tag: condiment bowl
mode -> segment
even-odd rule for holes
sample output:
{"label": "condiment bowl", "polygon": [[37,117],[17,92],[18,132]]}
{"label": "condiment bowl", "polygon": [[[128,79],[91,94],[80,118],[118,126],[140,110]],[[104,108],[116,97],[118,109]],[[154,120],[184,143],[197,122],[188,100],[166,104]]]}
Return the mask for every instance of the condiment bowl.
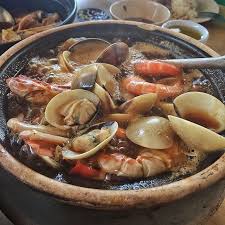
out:
{"label": "condiment bowl", "polygon": [[170,20],[162,25],[163,28],[173,29],[177,27],[181,27],[185,29],[185,28],[189,30],[190,32],[190,37],[192,32],[198,33],[200,38],[199,38],[198,42],[199,41],[203,43],[206,43],[209,37],[209,33],[207,29],[203,26],[197,23],[190,20]]}
{"label": "condiment bowl", "polygon": [[170,12],[168,8],[163,5],[159,3],[147,0],[138,1],[134,0],[121,0],[123,1],[118,1],[114,3],[110,6],[110,10],[111,16],[115,19],[120,20],[118,19],[126,20],[130,20],[149,23],[157,24],[158,25],[163,23],[169,19],[170,17]]}

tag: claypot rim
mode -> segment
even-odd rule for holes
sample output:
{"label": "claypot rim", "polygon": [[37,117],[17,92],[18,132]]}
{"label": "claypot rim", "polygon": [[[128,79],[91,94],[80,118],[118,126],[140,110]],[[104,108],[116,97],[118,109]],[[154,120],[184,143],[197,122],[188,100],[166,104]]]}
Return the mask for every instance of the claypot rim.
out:
{"label": "claypot rim", "polygon": [[[5,169],[11,173],[18,179],[30,186],[42,192],[44,192],[67,202],[85,207],[99,209],[117,209],[140,208],[154,206],[178,200],[192,193],[199,191],[208,187],[223,179],[225,176],[225,153],[218,160],[208,167],[196,174],[181,180],[168,184],[156,187],[134,190],[102,190],[98,189],[81,187],[69,184],[61,183],[36,172],[18,161],[5,150],[3,146],[0,145],[0,165]],[[177,37],[190,43],[196,46],[207,53],[212,56],[218,56],[217,53],[208,47],[192,38],[184,35],[176,33],[168,29],[163,29],[160,27],[153,25],[136,22],[108,20],[109,21],[101,21],[85,22],[61,26],[32,36],[20,42],[12,47],[0,56],[0,67],[12,56],[26,46],[39,39],[53,33],[62,32],[64,30],[92,24],[121,24],[132,25],[147,30],[159,30]]]}

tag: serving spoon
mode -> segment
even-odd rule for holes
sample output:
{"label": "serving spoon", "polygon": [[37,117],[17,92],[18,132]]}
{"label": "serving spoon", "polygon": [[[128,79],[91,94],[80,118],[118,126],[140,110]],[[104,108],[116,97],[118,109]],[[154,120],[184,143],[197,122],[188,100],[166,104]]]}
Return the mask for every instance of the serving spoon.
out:
{"label": "serving spoon", "polygon": [[15,21],[13,17],[7,10],[0,6],[0,29],[8,28],[13,26],[15,23]]}
{"label": "serving spoon", "polygon": [[176,65],[177,66],[181,66],[182,68],[186,68],[195,69],[193,68],[199,69],[208,68],[206,69],[215,68],[225,69],[225,56],[220,56],[218,57],[200,58],[182,59],[173,59],[161,60],[159,61],[164,62]]}

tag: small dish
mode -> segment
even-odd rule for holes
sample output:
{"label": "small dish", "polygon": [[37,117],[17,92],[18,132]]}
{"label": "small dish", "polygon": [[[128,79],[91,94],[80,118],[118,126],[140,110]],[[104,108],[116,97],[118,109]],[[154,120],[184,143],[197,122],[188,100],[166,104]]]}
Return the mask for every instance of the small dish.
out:
{"label": "small dish", "polygon": [[151,23],[159,25],[165,22],[169,19],[171,14],[169,9],[161,4],[156,2],[145,0],[141,1],[131,0],[121,0],[123,1],[118,1],[114,3],[110,6],[110,11],[111,15],[114,19],[121,20],[129,20],[142,22]]}
{"label": "small dish", "polygon": [[[215,0],[199,0],[197,1],[198,5],[197,11],[200,12],[209,12],[218,14],[220,9],[219,10],[219,6]],[[199,23],[203,23],[211,20],[213,18],[207,17],[203,17],[199,16],[197,17],[192,19],[194,22]]]}
{"label": "small dish", "polygon": [[170,20],[162,25],[162,28],[174,29],[174,30],[178,29],[178,32],[182,33],[196,39],[201,42],[204,43],[206,43],[209,37],[209,33],[207,29],[203,26],[197,23],[190,20]]}
{"label": "small dish", "polygon": [[80,9],[77,14],[77,20],[80,22],[92,20],[106,20],[110,19],[110,17],[104,10],[96,8],[83,8],[85,9]]}

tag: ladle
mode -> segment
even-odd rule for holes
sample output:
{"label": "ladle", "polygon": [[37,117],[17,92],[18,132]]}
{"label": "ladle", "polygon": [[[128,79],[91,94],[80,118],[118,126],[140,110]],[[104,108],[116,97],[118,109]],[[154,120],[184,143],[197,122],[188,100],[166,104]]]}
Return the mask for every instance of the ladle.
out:
{"label": "ladle", "polygon": [[193,68],[199,69],[208,68],[206,69],[214,68],[218,68],[225,69],[225,56],[221,56],[217,57],[201,58],[179,59],[173,59],[161,60],[159,61],[164,62],[172,64],[179,66],[183,68],[190,68],[195,69]]}

